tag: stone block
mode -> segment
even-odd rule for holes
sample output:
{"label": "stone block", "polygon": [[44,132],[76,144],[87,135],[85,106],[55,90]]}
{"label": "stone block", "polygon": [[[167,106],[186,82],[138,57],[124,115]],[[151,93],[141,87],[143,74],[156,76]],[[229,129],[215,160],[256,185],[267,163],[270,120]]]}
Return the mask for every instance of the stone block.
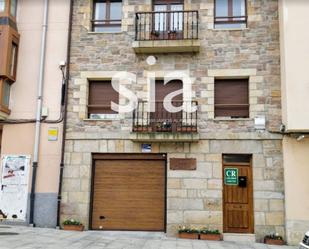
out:
{"label": "stone block", "polygon": [[254,211],[259,212],[265,212],[269,211],[269,201],[267,200],[259,199],[255,199],[254,202]]}
{"label": "stone block", "polygon": [[265,213],[263,212],[254,212],[254,218],[255,224],[256,226],[263,225],[263,227],[266,223]]}
{"label": "stone block", "polygon": [[202,210],[204,209],[203,200],[201,199],[193,199],[175,198],[168,198],[167,203],[167,209],[170,210]]}
{"label": "stone block", "polygon": [[80,191],[80,179],[64,179],[63,184],[63,191],[66,192],[71,192]]}
{"label": "stone block", "polygon": [[189,224],[222,224],[223,221],[222,220],[223,216],[222,212],[214,211],[184,211],[184,223]]}
{"label": "stone block", "polygon": [[81,180],[83,178],[90,179],[91,173],[91,166],[86,166],[82,165],[81,167],[80,165],[80,176]]}
{"label": "stone block", "polygon": [[71,164],[74,165],[80,165],[82,162],[83,158],[83,154],[81,153],[71,153]]}
{"label": "stone block", "polygon": [[201,140],[197,143],[191,143],[190,146],[190,152],[193,153],[199,153],[197,152],[204,153],[208,153],[209,151],[209,141],[207,140]]}
{"label": "stone block", "polygon": [[222,199],[215,199],[207,198],[203,200],[204,204],[204,209],[207,211],[222,211],[223,206],[222,205]]}
{"label": "stone block", "polygon": [[79,176],[79,166],[73,166],[65,165],[64,170],[64,178],[78,178]]}
{"label": "stone block", "polygon": [[211,140],[210,143],[210,153],[221,153],[219,154],[226,153],[242,153],[240,154],[246,153],[250,154],[254,153],[257,154],[262,153],[262,145],[259,141],[241,140],[215,140]]}
{"label": "stone block", "polygon": [[98,152],[99,148],[99,143],[98,141],[82,140],[78,140],[74,141],[74,152]]}
{"label": "stone block", "polygon": [[222,162],[222,154],[206,154],[205,159],[207,162]]}
{"label": "stone block", "polygon": [[107,146],[107,141],[109,140],[102,140],[101,139],[100,143],[99,147],[100,145],[99,150],[101,152],[107,152],[108,151]]}
{"label": "stone block", "polygon": [[271,211],[284,211],[284,200],[269,200],[270,210]]}
{"label": "stone block", "polygon": [[275,226],[284,225],[284,213],[282,212],[268,212],[270,213],[266,213],[266,225],[270,225]]}
{"label": "stone block", "polygon": [[203,179],[183,179],[183,185],[184,189],[207,189],[207,180]]}
{"label": "stone block", "polygon": [[207,182],[207,187],[209,190],[216,189],[223,189],[222,180],[220,179],[209,179]]}
{"label": "stone block", "polygon": [[213,178],[218,179],[222,179],[223,176],[221,175],[223,175],[222,170],[222,164],[220,163],[212,163],[213,171]]}
{"label": "stone block", "polygon": [[181,180],[179,179],[167,179],[167,189],[180,189],[181,187]]}
{"label": "stone block", "polygon": [[170,198],[186,198],[187,196],[187,190],[179,189],[169,189],[167,192],[167,197]]}
{"label": "stone block", "polygon": [[177,224],[183,224],[183,211],[179,211],[169,210],[167,212],[167,223],[174,224],[172,223]]}

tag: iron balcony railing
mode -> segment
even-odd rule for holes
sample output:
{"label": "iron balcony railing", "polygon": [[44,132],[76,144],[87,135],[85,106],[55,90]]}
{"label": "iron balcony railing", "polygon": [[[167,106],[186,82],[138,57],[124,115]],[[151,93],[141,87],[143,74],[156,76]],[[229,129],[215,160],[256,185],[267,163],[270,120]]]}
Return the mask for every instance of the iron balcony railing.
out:
{"label": "iron balcony railing", "polygon": [[[149,112],[149,102],[144,101],[140,101],[137,107],[133,113],[133,132],[174,132],[172,133],[181,132],[197,132],[197,110],[193,112],[188,112],[182,111],[174,113],[168,112],[164,107],[163,101],[155,101],[155,112]],[[183,102],[185,101],[173,101],[172,104],[176,107],[182,106],[186,104],[190,104],[194,108],[198,106],[198,101]]]}
{"label": "iron balcony railing", "polygon": [[153,12],[140,12],[136,13],[135,26],[136,31],[135,40],[139,41],[156,40],[187,40],[198,39],[199,33],[199,16],[198,11],[155,11]]}

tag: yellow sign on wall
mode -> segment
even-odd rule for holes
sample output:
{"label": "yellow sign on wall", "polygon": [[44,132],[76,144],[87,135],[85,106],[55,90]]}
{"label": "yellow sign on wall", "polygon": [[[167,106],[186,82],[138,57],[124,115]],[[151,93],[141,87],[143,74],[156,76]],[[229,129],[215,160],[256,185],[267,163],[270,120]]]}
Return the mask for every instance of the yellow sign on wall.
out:
{"label": "yellow sign on wall", "polygon": [[58,128],[54,127],[52,127],[48,129],[48,141],[57,141],[58,139]]}

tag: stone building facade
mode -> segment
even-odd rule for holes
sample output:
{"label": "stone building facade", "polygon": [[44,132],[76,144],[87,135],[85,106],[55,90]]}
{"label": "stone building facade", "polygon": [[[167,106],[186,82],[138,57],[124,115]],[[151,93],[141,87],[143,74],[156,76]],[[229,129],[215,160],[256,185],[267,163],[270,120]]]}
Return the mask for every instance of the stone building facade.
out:
{"label": "stone building facade", "polygon": [[[92,197],[92,153],[142,153],[141,144],[146,143],[151,144],[151,153],[163,153],[167,155],[167,183],[166,232],[174,236],[180,224],[223,230],[223,183],[222,154],[252,154],[254,233],[257,241],[261,241],[266,234],[277,233],[285,236],[284,192],[282,152],[282,136],[276,133],[281,123],[280,59],[278,5],[278,0],[265,1],[255,0],[247,0],[248,28],[228,29],[214,29],[214,8],[215,4],[213,0],[184,0],[184,10],[199,10],[199,52],[189,53],[153,53],[157,60],[156,65],[148,65],[146,61],[149,54],[135,52],[133,46],[135,39],[135,12],[152,10],[151,0],[122,0],[122,16],[121,33],[92,32],[91,25],[93,6],[92,1],[80,0],[74,3],[71,51],[71,78],[69,89],[68,119],[65,152],[65,167],[63,181],[61,219],[72,218],[80,219],[88,228]],[[174,70],[188,71],[193,82],[193,99],[198,101],[198,133],[193,135],[157,134],[146,134],[141,137],[132,132],[132,113],[116,115],[113,119],[103,120],[88,119],[87,109],[89,92],[88,88],[90,80],[110,80],[115,72],[125,71],[137,74],[137,83],[126,85],[144,101],[147,97],[147,72],[154,72],[158,78],[162,79],[163,75]],[[214,112],[215,80],[224,78],[249,78],[250,118],[232,119],[216,118]],[[175,171],[169,169],[170,158],[195,158],[197,163],[195,171]],[[258,131],[255,126],[256,116],[263,116],[266,120],[266,128]],[[125,102],[120,95],[120,104]]]}

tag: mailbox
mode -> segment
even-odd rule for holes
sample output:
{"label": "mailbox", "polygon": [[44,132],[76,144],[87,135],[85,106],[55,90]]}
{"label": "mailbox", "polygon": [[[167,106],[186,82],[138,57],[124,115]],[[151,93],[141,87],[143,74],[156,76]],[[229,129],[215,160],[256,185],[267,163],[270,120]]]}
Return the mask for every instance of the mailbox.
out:
{"label": "mailbox", "polygon": [[238,186],[241,187],[245,188],[246,186],[247,188],[247,177],[245,176],[239,176],[238,182],[239,182]]}

